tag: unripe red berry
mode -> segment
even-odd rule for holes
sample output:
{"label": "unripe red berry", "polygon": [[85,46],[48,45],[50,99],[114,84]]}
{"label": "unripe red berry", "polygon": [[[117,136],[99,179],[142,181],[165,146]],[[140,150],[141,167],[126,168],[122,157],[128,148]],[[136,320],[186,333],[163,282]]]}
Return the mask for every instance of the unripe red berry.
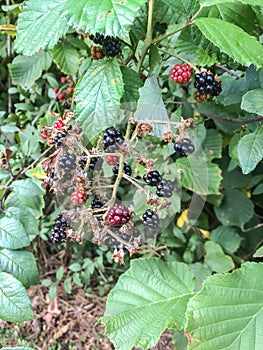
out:
{"label": "unripe red berry", "polygon": [[111,166],[115,166],[119,161],[119,157],[115,156],[106,156],[105,160],[107,164]]}
{"label": "unripe red berry", "polygon": [[87,197],[85,193],[79,190],[76,190],[76,191],[72,193],[71,198],[72,203],[77,206],[82,205],[86,203]]}
{"label": "unripe red berry", "polygon": [[47,139],[46,128],[47,127],[43,126],[40,131],[40,134],[43,139]]}
{"label": "unripe red berry", "polygon": [[66,90],[66,92],[69,96],[70,95],[73,93],[73,89],[70,87],[69,86]]}
{"label": "unripe red berry", "polygon": [[121,226],[128,222],[130,219],[130,215],[131,217],[129,210],[123,204],[117,205],[117,204],[113,206],[115,207],[110,208],[108,212],[107,218],[107,222],[108,220],[110,226]]}
{"label": "unripe red berry", "polygon": [[184,84],[185,85],[189,83],[191,76],[191,68],[189,64],[176,64],[172,69],[170,75],[171,79],[175,82],[180,84]]}
{"label": "unripe red berry", "polygon": [[58,130],[59,130],[66,125],[64,123],[62,120],[58,120],[53,123],[53,128],[57,129]]}
{"label": "unripe red berry", "polygon": [[65,99],[65,94],[64,93],[60,93],[59,95],[58,93],[57,100],[59,100],[60,101]]}
{"label": "unripe red berry", "polygon": [[54,89],[54,93],[57,94],[59,90],[59,87],[55,87]]}
{"label": "unripe red berry", "polygon": [[60,78],[61,83],[64,84],[66,83],[67,79],[68,78],[64,76]]}

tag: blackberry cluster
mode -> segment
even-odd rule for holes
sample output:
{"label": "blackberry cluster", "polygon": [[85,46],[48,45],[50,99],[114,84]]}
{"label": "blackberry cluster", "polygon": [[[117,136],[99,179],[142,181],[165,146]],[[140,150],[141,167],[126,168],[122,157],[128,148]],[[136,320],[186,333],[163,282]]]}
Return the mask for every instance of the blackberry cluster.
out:
{"label": "blackberry cluster", "polygon": [[91,208],[94,209],[99,209],[104,206],[106,202],[101,200],[97,195],[96,195],[92,201],[91,204]]}
{"label": "blackberry cluster", "polygon": [[119,147],[115,144],[121,144],[124,142],[124,138],[121,131],[113,128],[110,128],[106,130],[103,135],[102,145],[105,151],[106,150],[112,152],[113,152]]}
{"label": "blackberry cluster", "polygon": [[61,167],[66,172],[71,170],[75,170],[76,168],[76,156],[75,154],[65,153],[59,159],[59,164]]}
{"label": "blackberry cluster", "polygon": [[60,119],[58,120],[56,120],[53,124],[53,128],[57,129],[58,130],[59,130],[65,126],[64,122]]}
{"label": "blackberry cluster", "polygon": [[174,147],[176,158],[180,158],[185,157],[190,154],[194,152],[195,151],[195,147],[194,146],[189,138],[185,138],[181,141],[183,142],[176,142],[174,145]]}
{"label": "blackberry cluster", "polygon": [[89,170],[93,171],[96,169],[94,168],[99,168],[102,164],[103,161],[101,157],[93,157],[90,159]]}
{"label": "blackberry cluster", "polygon": [[74,191],[71,195],[71,200],[74,205],[79,206],[85,204],[87,199],[87,195],[82,191],[81,190],[78,190]]}
{"label": "blackberry cluster", "polygon": [[127,223],[130,219],[130,213],[128,209],[122,204],[119,205],[117,204],[113,206],[115,207],[110,208],[108,212],[107,219],[109,223],[110,226],[122,226],[122,225]]}
{"label": "blackberry cluster", "polygon": [[[123,173],[129,176],[131,176],[132,172],[132,170],[130,166],[126,163],[125,164],[124,162]],[[118,176],[119,168],[119,164],[118,164],[112,168],[113,173],[116,178]]]}
{"label": "blackberry cluster", "polygon": [[172,196],[172,191],[173,193],[174,187],[175,187],[173,182],[169,180],[163,179],[162,181],[158,183],[157,188],[156,195],[160,197],[169,198]]}
{"label": "blackberry cluster", "polygon": [[54,137],[54,140],[57,144],[57,146],[61,146],[63,144],[63,140],[60,139],[67,137],[66,136],[68,135],[67,131],[61,131],[63,132],[59,132],[57,136]]}
{"label": "blackberry cluster", "polygon": [[143,180],[145,181],[147,185],[152,186],[156,186],[163,180],[161,175],[160,175],[158,171],[154,170],[155,171],[151,171],[143,176]]}
{"label": "blackberry cluster", "polygon": [[102,46],[105,56],[110,57],[114,57],[121,53],[121,41],[118,37],[108,36],[104,37],[104,35],[97,32],[96,33],[95,35],[90,35],[89,37],[94,43]]}
{"label": "blackberry cluster", "polygon": [[197,73],[195,74],[195,78],[194,87],[197,88],[197,91],[202,94],[204,93],[209,95],[212,96],[218,96],[222,90],[221,83],[221,81],[216,80],[213,74],[203,71],[205,72]]}
{"label": "blackberry cluster", "polygon": [[79,165],[82,170],[84,169],[87,163],[87,157],[82,157],[79,161]]}
{"label": "blackberry cluster", "polygon": [[143,220],[143,224],[151,229],[156,229],[159,223],[159,219],[158,215],[151,210],[152,209],[147,209],[145,213],[142,216]]}
{"label": "blackberry cluster", "polygon": [[121,42],[119,38],[117,37],[110,36],[106,36],[104,40],[103,46],[103,50],[104,50],[106,56],[110,57],[114,57],[121,53]]}
{"label": "blackberry cluster", "polygon": [[67,220],[63,215],[64,214],[59,214],[56,219],[55,224],[51,232],[51,237],[50,239],[52,243],[56,244],[60,244],[66,241],[67,233],[66,235],[66,230],[69,226]]}

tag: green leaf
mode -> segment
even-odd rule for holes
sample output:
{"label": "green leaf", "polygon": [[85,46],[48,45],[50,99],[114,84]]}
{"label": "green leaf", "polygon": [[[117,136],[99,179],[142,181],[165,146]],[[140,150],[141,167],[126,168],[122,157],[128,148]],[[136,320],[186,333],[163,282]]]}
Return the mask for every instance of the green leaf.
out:
{"label": "green leaf", "polygon": [[60,43],[59,43],[52,49],[51,54],[53,61],[57,64],[61,71],[65,74],[71,75],[75,74],[78,70],[79,65],[80,61],[80,58],[77,50],[68,43],[64,42]]}
{"label": "green leaf", "polygon": [[256,251],[253,255],[253,257],[263,257],[263,246],[260,247],[260,248],[256,250]]}
{"label": "green leaf", "polygon": [[35,350],[33,348],[23,347],[3,347],[5,348],[1,348],[1,350]]}
{"label": "green leaf", "polygon": [[238,157],[242,170],[243,174],[247,174],[254,170],[259,162],[263,159],[263,125],[260,125],[254,132],[244,136],[240,140],[238,144]]}
{"label": "green leaf", "polygon": [[30,88],[37,79],[40,78],[43,70],[47,70],[50,66],[52,62],[50,57],[48,53],[44,52],[41,52],[29,57],[20,56],[16,56],[12,62],[12,63],[8,65],[11,76],[13,83],[14,83]]}
{"label": "green leaf", "polygon": [[242,109],[248,111],[249,113],[253,113],[261,115],[263,114],[263,89],[257,89],[249,91],[244,95],[243,96],[241,106]]}
{"label": "green leaf", "polygon": [[217,130],[213,129],[208,129],[205,141],[203,145],[204,146],[203,151],[205,152],[206,156],[208,159],[221,158],[222,156],[222,136]]}
{"label": "green leaf", "polygon": [[130,68],[123,66],[121,68],[124,86],[124,93],[121,102],[129,102],[127,103],[133,102],[137,102],[139,98],[139,88],[143,87],[143,82],[139,76],[135,71]]}
{"label": "green leaf", "polygon": [[248,198],[247,198],[245,194],[239,190],[235,189],[229,190],[226,191],[225,196],[220,206],[214,208],[216,216],[221,223],[226,226],[239,226],[242,230],[244,226],[253,216],[254,210],[254,206],[252,201]]}
{"label": "green leaf", "polygon": [[34,196],[43,195],[45,191],[37,185],[30,179],[25,179],[23,180],[17,180],[12,183],[12,186],[11,186],[14,192],[24,197],[30,197]]}
{"label": "green leaf", "polygon": [[21,322],[34,319],[34,315],[31,308],[30,301],[26,292],[26,290],[21,283],[17,279],[5,272],[0,272],[0,318],[12,322]]}
{"label": "green leaf", "polygon": [[254,195],[258,195],[263,193],[263,183],[262,183],[257,186],[256,187],[253,191],[252,194]]}
{"label": "green leaf", "polygon": [[13,217],[8,214],[1,219],[0,220],[0,247],[6,248],[9,249],[17,249],[25,247],[29,245],[30,241],[27,233],[22,223],[14,217]]}
{"label": "green leaf", "polygon": [[156,136],[162,139],[163,132],[169,123],[165,124],[159,124],[154,123],[155,120],[158,123],[158,121],[163,122],[169,122],[168,114],[162,99],[161,90],[158,84],[157,76],[153,76],[150,78],[146,79],[145,83],[143,87],[139,89],[140,97],[138,103],[137,109],[134,115],[134,121],[145,121],[149,123],[153,128],[152,133]]}
{"label": "green leaf", "polygon": [[68,24],[90,34],[94,34],[98,32],[106,35],[122,37],[127,39],[128,37],[129,30],[134,20],[138,15],[139,9],[147,0],[133,0],[125,1],[103,0],[99,4],[91,0],[79,0],[76,4],[76,0],[67,0],[65,7],[65,13],[68,20]]}
{"label": "green leaf", "polygon": [[213,272],[217,272],[221,273],[229,271],[233,269],[235,265],[233,261],[230,256],[225,255],[220,245],[215,242],[211,241],[207,241],[209,242],[206,242],[204,247],[206,252],[205,259],[205,263],[210,267]]}
{"label": "green leaf", "polygon": [[144,349],[154,346],[162,332],[168,327],[182,329],[184,325],[186,305],[189,299],[193,294],[195,286],[194,276],[186,264],[174,262],[167,264],[157,258],[143,259],[131,260],[131,266],[119,279],[117,283],[110,293],[108,297],[105,314],[101,321],[106,327],[105,333],[110,337],[113,342],[116,349],[123,350],[128,350],[135,346],[141,347]]}
{"label": "green leaf", "polygon": [[242,240],[241,236],[237,234],[236,230],[232,228],[223,226],[219,226],[211,232],[211,238],[210,236],[211,241],[213,241],[219,244],[223,248],[225,252],[229,254],[234,254],[232,253],[236,252],[239,247]]}
{"label": "green leaf", "polygon": [[18,31],[15,43],[15,50],[19,53],[29,56],[42,50],[53,48],[58,41],[69,29],[63,14],[64,10],[64,6],[67,1],[65,0],[41,0],[43,1],[27,0],[24,5],[22,13],[19,15],[18,22]]}
{"label": "green leaf", "polygon": [[[200,5],[204,6],[208,6],[221,4],[226,3],[236,2],[236,0],[200,0]],[[262,1],[260,0],[241,0],[243,4],[244,3],[246,4],[253,5],[262,6]]]}
{"label": "green leaf", "polygon": [[[258,68],[263,68],[263,48],[261,44],[257,41],[255,37],[249,35],[243,30],[237,26],[228,22],[215,18],[198,18],[193,21],[199,29],[203,34],[209,40],[215,45],[222,51],[234,59],[241,64],[247,66],[254,64]],[[242,42],[242,45],[239,44]]]}
{"label": "green leaf", "polygon": [[205,158],[198,157],[194,155],[187,158],[182,158],[177,160],[175,165],[179,174],[179,178],[183,186],[188,189],[196,193],[205,195],[210,194],[218,194],[220,185],[222,179],[221,172],[217,164],[211,162],[207,162]]}
{"label": "green leaf", "polygon": [[56,272],[56,278],[59,282],[62,278],[64,273],[64,268],[62,265]]}
{"label": "green leaf", "polygon": [[2,249],[0,252],[0,266],[3,271],[12,274],[16,278],[26,287],[40,283],[38,271],[34,255],[31,252],[25,251]]}
{"label": "green leaf", "polygon": [[186,12],[190,17],[190,13],[187,10],[185,5],[185,1],[181,0],[173,1],[175,0],[156,0],[155,8],[154,13],[154,20],[163,23],[175,24],[179,22],[179,23],[185,20],[185,16]]}
{"label": "green leaf", "polygon": [[263,281],[262,277],[263,271],[263,264],[250,263],[246,263],[239,269],[234,271],[230,274],[221,275],[217,274],[207,279],[204,284],[204,288],[189,301],[187,311],[188,325],[186,331],[190,333],[193,341],[190,345],[190,350],[220,350],[224,349],[231,350],[249,350],[247,349],[260,350],[262,346],[263,301]]}
{"label": "green leaf", "polygon": [[116,59],[105,59],[107,60],[94,61],[90,64],[84,76],[76,87],[76,108],[77,122],[79,122],[84,132],[88,138],[92,139],[101,131],[115,124],[119,119],[118,113],[119,109],[120,101],[124,91],[124,86],[120,69]]}

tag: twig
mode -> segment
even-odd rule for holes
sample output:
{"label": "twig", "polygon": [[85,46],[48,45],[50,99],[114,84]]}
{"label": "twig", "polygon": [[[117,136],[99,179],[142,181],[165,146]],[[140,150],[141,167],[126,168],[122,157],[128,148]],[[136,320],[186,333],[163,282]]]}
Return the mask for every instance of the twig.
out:
{"label": "twig", "polygon": [[242,78],[242,77],[233,71],[230,70],[223,65],[219,64],[215,64],[215,66],[223,70],[229,74],[229,75],[234,76],[239,79]]}
{"label": "twig", "polygon": [[202,115],[206,117],[217,121],[229,123],[233,124],[242,125],[258,122],[263,121],[263,116],[260,116],[249,119],[242,120],[230,119],[222,118],[210,113],[201,113]]}

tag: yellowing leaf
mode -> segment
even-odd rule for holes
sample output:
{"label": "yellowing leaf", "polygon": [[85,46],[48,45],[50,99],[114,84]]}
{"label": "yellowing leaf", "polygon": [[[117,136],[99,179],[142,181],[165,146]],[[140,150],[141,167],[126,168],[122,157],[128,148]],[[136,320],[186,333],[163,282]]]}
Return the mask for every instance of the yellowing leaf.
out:
{"label": "yellowing leaf", "polygon": [[181,228],[185,225],[189,223],[188,213],[188,209],[185,209],[181,214],[178,219],[177,221],[177,225],[180,229]]}
{"label": "yellowing leaf", "polygon": [[203,229],[199,229],[199,230],[206,239],[209,239],[211,234],[210,231],[205,230]]}

